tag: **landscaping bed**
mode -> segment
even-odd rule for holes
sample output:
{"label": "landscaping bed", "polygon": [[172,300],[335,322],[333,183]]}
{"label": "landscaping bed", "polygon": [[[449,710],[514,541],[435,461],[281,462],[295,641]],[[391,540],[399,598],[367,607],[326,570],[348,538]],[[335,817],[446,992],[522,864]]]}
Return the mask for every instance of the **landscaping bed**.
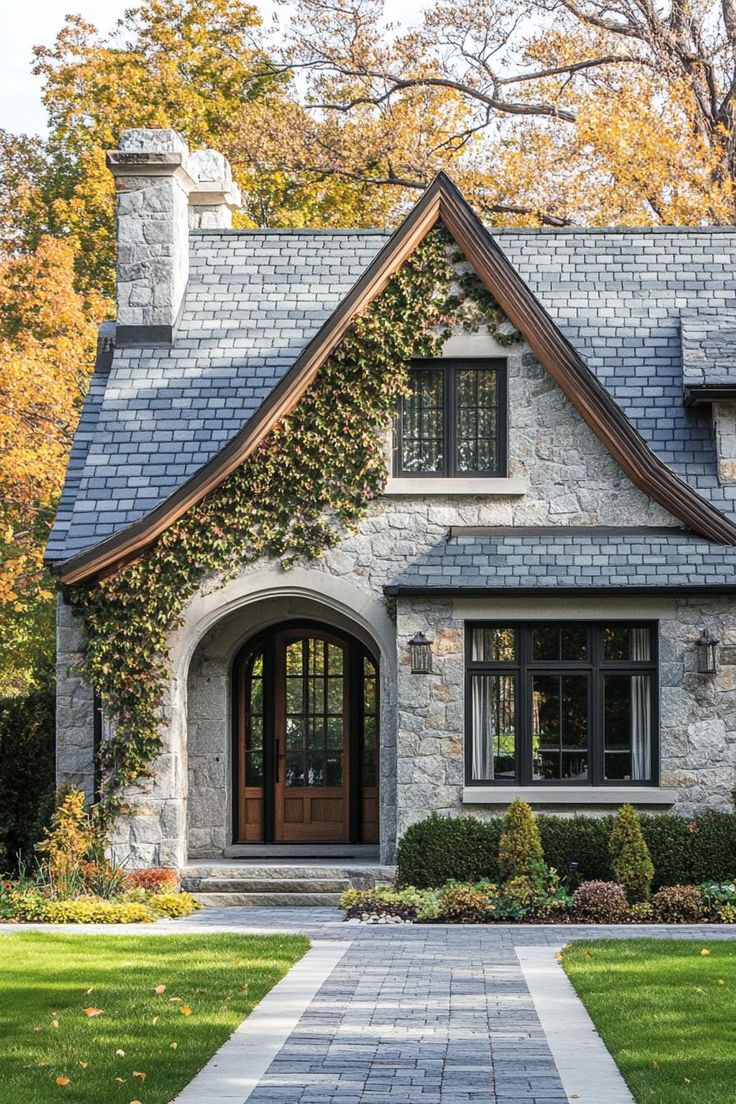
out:
{"label": "landscaping bed", "polygon": [[729,941],[706,943],[678,940],[629,939],[580,942],[563,951],[562,964],[639,1104],[732,1104],[736,1079],[736,943]]}
{"label": "landscaping bed", "polygon": [[[603,924],[636,923],[736,923],[736,885],[731,847],[734,818],[729,814],[705,814],[703,818],[674,827],[683,818],[672,818],[652,836],[661,843],[670,831],[676,840],[684,829],[693,842],[701,834],[696,858],[673,854],[656,871],[641,819],[631,805],[623,805],[617,815],[592,828],[574,823],[571,829],[579,848],[579,860],[571,860],[562,872],[549,863],[541,827],[546,823],[548,837],[559,852],[564,836],[564,818],[554,825],[535,817],[529,805],[516,799],[504,817],[492,824],[468,818],[431,818],[410,828],[399,845],[399,886],[384,885],[368,890],[349,889],[340,898],[346,921],[373,923],[580,923]],[[667,882],[665,872],[675,870],[680,869],[729,872],[716,881],[713,876],[696,884]],[[609,877],[585,878],[585,870],[604,870]],[[426,882],[431,871],[446,876],[434,884]],[[418,873],[418,885],[408,881],[410,873]],[[592,852],[584,846],[593,839]]]}
{"label": "landscaping bed", "polygon": [[3,1041],[0,1104],[46,1104],[55,1099],[82,1104],[166,1104],[185,1086],[269,990],[308,949],[308,941],[301,936],[169,935],[157,936],[41,933],[24,931],[0,937],[0,1037]]}
{"label": "landscaping bed", "polygon": [[111,862],[106,855],[102,841],[90,814],[86,811],[84,795],[78,791],[72,790],[62,795],[52,819],[52,828],[37,847],[38,857],[32,864],[21,863],[15,873],[0,882],[0,921],[15,923],[37,922],[56,923],[146,923],[165,917],[174,918],[187,916],[200,907],[191,895],[180,891],[178,874],[176,870],[160,868],[127,871]]}

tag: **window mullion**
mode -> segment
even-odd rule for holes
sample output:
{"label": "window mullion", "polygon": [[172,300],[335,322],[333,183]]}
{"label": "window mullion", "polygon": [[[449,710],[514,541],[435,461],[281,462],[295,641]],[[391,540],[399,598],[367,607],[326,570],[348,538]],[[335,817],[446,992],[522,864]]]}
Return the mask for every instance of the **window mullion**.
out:
{"label": "window mullion", "polygon": [[590,780],[593,786],[600,785],[604,777],[604,715],[602,662],[603,658],[603,649],[602,630],[596,627],[591,627],[590,642],[592,663],[590,697],[589,738]]}
{"label": "window mullion", "polygon": [[530,634],[527,627],[519,627],[517,631],[519,656],[519,685],[518,689],[519,699],[518,719],[517,723],[519,744],[519,781],[521,785],[529,785],[532,781],[532,706],[531,690],[532,684],[529,668],[530,652]]}
{"label": "window mullion", "polygon": [[444,434],[445,438],[444,445],[445,454],[444,459],[444,472],[449,477],[454,477],[456,473],[456,424],[455,370],[453,363],[449,363],[444,366],[443,376]]}

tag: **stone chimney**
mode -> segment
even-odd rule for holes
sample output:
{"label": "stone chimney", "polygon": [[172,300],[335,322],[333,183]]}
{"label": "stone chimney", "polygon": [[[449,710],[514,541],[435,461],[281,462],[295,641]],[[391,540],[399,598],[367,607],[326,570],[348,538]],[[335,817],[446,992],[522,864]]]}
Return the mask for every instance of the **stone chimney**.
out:
{"label": "stone chimney", "polygon": [[106,159],[116,184],[117,246],[117,345],[171,344],[184,302],[189,270],[189,229],[231,227],[233,211],[240,205],[240,189],[233,183],[230,165],[224,156],[210,149],[191,153],[183,139],[173,130],[134,129],[123,132],[119,150],[109,151]]}

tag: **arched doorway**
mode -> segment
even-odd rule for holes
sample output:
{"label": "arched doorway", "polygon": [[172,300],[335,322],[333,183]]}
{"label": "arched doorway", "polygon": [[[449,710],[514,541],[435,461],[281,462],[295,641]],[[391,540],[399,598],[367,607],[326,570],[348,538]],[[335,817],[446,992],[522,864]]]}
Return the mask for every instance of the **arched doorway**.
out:
{"label": "arched doorway", "polygon": [[234,843],[372,843],[378,841],[378,662],[365,645],[347,633],[312,622],[296,622],[274,626],[250,640],[237,656],[233,670],[233,737]]}

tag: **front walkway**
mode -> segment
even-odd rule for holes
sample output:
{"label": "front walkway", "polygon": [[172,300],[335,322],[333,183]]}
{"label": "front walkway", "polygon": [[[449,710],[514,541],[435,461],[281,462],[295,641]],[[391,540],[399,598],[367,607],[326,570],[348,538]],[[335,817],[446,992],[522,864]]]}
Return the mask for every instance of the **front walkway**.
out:
{"label": "front walkway", "polygon": [[705,942],[736,937],[736,929],[725,925],[684,927],[478,926],[345,925],[336,909],[207,909],[183,921],[167,921],[147,930],[152,934],[176,931],[300,931],[321,943],[347,942],[347,950],[311,1000],[281,1048],[248,1097],[248,1104],[560,1104],[568,1100],[514,948],[559,946],[573,939],[642,936],[690,938]]}

